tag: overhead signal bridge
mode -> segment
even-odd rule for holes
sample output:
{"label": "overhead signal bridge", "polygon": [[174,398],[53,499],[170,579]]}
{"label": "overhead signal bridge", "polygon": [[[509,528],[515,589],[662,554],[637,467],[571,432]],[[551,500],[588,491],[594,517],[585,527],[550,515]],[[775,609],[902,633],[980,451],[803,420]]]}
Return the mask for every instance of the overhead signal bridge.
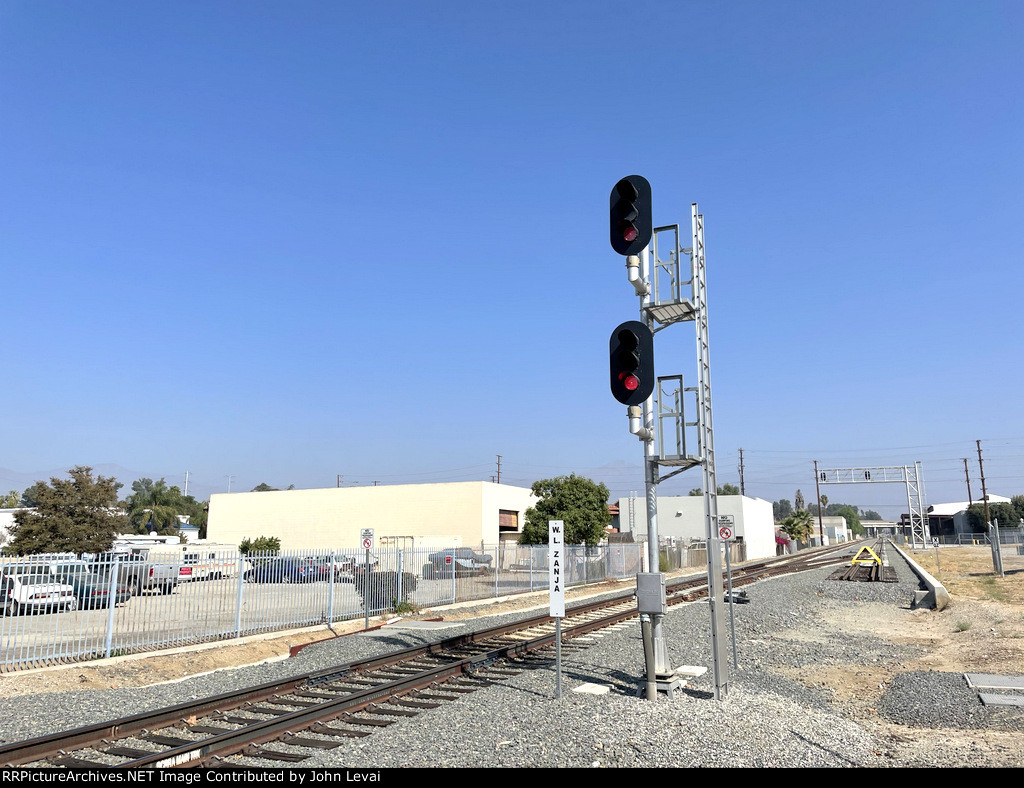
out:
{"label": "overhead signal bridge", "polygon": [[819,469],[818,473],[820,482],[824,484],[859,484],[871,482],[881,482],[906,483],[908,476],[908,468],[904,466],[892,466],[890,467],[878,467]]}
{"label": "overhead signal bridge", "polygon": [[929,524],[920,461],[911,466],[880,466],[849,468],[818,468],[815,462],[816,484],[854,484],[877,483],[896,483],[905,485],[910,522],[910,538],[913,545],[926,545],[930,539]]}

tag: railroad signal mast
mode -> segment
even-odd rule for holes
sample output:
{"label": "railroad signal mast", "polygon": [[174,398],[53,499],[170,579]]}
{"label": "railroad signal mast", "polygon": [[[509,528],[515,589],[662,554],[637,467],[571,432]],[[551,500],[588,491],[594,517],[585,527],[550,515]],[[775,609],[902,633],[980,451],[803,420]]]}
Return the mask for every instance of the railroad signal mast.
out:
{"label": "railroad signal mast", "polygon": [[[647,507],[649,568],[656,570],[660,564],[657,522],[657,483],[693,467],[702,467],[715,698],[720,700],[728,692],[728,662],[725,650],[721,539],[719,533],[711,396],[703,217],[694,202],[691,206],[691,247],[682,247],[680,225],[653,227],[651,184],[642,176],[630,175],[616,183],[610,194],[610,239],[613,250],[626,258],[627,277],[640,300],[640,320],[623,323],[612,332],[609,345],[611,389],[616,400],[627,406],[629,429],[643,443]],[[655,571],[637,574],[637,597],[644,639],[648,699],[655,699],[659,690],[671,696],[680,682],[668,659],[663,622],[666,607],[664,574]],[[656,376],[654,366],[654,334],[679,322],[693,322],[696,329],[697,387],[684,388],[682,375]],[[692,397],[695,401],[696,421],[686,421],[684,402]],[[696,452],[689,451],[687,438],[696,430]],[[674,468],[660,477],[660,467]]]}

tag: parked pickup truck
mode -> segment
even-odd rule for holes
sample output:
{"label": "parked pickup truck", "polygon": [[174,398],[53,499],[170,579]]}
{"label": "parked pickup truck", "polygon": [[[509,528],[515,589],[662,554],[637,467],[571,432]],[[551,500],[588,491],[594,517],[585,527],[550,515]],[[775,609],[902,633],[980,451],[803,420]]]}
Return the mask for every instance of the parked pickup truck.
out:
{"label": "parked pickup truck", "polygon": [[423,579],[431,579],[437,577],[451,577],[453,572],[456,576],[479,575],[488,572],[491,568],[493,558],[489,555],[477,553],[470,548],[450,548],[428,555],[427,561],[422,570]]}
{"label": "parked pickup truck", "polygon": [[[155,591],[161,594],[170,594],[179,583],[192,579],[192,568],[179,562],[170,562],[162,558],[149,556],[146,548],[133,548],[130,552],[117,554],[120,562],[119,581],[127,585],[132,593],[139,594],[145,591]],[[108,562],[112,560],[112,555],[108,554],[96,558],[100,562]]]}

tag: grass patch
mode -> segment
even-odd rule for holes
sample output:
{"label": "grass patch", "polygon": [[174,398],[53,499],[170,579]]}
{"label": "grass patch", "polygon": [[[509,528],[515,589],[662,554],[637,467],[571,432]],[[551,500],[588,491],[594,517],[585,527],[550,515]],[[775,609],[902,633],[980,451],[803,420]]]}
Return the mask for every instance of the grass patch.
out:
{"label": "grass patch", "polygon": [[990,547],[986,546],[954,546],[939,548],[937,565],[935,549],[908,551],[915,561],[942,583],[953,598],[988,600],[1010,604],[1024,606],[1024,570],[1024,557],[1016,555],[1016,551],[1005,546],[1002,552],[1005,578],[995,573]]}

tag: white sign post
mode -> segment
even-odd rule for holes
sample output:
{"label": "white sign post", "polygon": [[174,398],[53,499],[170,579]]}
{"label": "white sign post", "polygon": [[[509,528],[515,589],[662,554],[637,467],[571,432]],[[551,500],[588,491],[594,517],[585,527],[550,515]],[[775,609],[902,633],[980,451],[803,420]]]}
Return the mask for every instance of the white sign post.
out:
{"label": "white sign post", "polygon": [[365,552],[365,561],[363,571],[364,615],[364,629],[369,630],[370,586],[370,551],[372,550],[374,542],[374,529],[370,528],[361,529],[361,545]]}
{"label": "white sign post", "polygon": [[560,700],[562,695],[561,684],[561,620],[565,614],[564,573],[565,562],[564,549],[564,521],[549,521],[549,598],[550,616],[555,617],[556,629],[556,698]]}
{"label": "white sign post", "polygon": [[734,662],[734,668],[738,669],[738,660],[735,629],[734,609],[735,603],[732,587],[730,554],[732,543],[735,539],[734,516],[730,515],[718,515],[719,536],[725,546],[725,555],[727,574],[727,583]]}

